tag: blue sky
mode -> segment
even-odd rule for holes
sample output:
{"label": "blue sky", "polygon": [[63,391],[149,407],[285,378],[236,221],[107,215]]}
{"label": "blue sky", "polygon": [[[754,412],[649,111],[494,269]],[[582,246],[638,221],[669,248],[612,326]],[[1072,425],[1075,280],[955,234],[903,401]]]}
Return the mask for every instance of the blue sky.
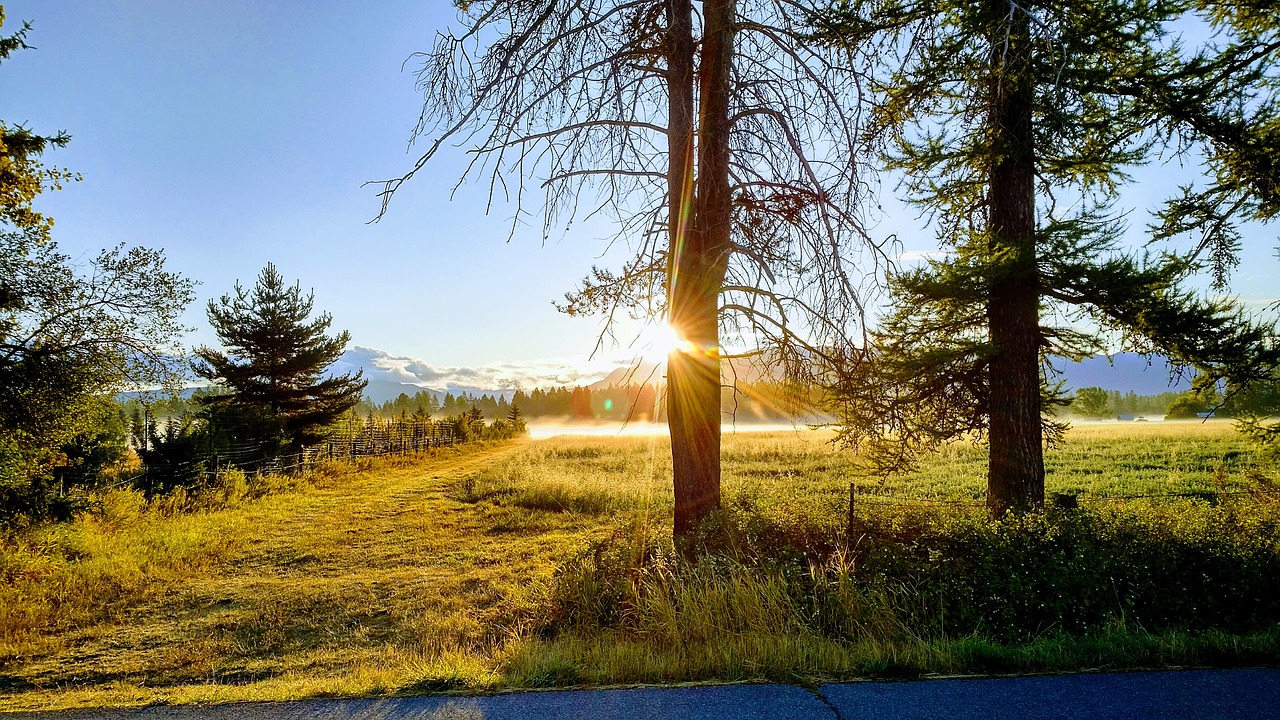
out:
{"label": "blue sky", "polygon": [[[38,206],[56,219],[55,238],[66,252],[87,259],[100,248],[123,243],[165,248],[171,268],[201,283],[186,321],[197,328],[189,342],[216,344],[203,317],[206,301],[229,291],[237,279],[248,285],[267,261],[315,292],[317,307],[333,313],[335,328],[349,329],[354,343],[448,367],[586,360],[599,329],[594,320],[561,316],[550,304],[573,286],[602,253],[605,227],[586,227],[542,245],[540,227],[529,227],[508,244],[509,207],[484,215],[485,188],[466,185],[449,201],[460,167],[461,151],[446,154],[402,189],[381,223],[367,224],[379,208],[374,188],[361,183],[402,174],[417,155],[406,143],[421,108],[409,55],[429,48],[433,33],[455,19],[448,0],[382,0],[378,2],[226,0],[8,0],[5,33],[30,20],[32,50],[17,52],[0,69],[0,118],[46,133],[65,129],[74,136],[70,147],[49,154],[46,161],[82,173],[84,180],[40,199]],[[1254,306],[1276,297],[1275,229],[1253,231],[1236,290]],[[932,250],[932,233],[916,228],[915,215],[885,201],[893,219],[882,222],[876,234],[898,233],[908,251]],[[1143,170],[1132,197],[1163,196],[1166,171]]]}
{"label": "blue sky", "polygon": [[404,188],[381,223],[367,224],[379,208],[374,189],[361,183],[401,174],[415,157],[406,146],[421,105],[406,59],[454,16],[444,0],[357,2],[163,1],[79,2],[6,2],[6,33],[31,20],[30,49],[15,54],[0,69],[0,118],[47,133],[65,129],[74,137],[68,148],[47,154],[46,161],[82,173],[83,180],[37,201],[55,220],[55,238],[63,249],[86,259],[119,242],[165,248],[171,268],[199,281],[199,299],[187,313],[193,342],[215,343],[203,315],[206,301],[229,291],[237,279],[248,285],[268,260],[286,276],[316,290],[316,306],[334,314],[334,327],[351,330],[353,343],[450,365],[564,357],[586,359],[598,329],[592,321],[561,316],[551,305],[586,271],[601,249],[592,236],[569,237],[543,245],[537,227],[508,243],[507,208],[484,215],[482,188],[465,187],[448,202],[459,168],[455,152]]}

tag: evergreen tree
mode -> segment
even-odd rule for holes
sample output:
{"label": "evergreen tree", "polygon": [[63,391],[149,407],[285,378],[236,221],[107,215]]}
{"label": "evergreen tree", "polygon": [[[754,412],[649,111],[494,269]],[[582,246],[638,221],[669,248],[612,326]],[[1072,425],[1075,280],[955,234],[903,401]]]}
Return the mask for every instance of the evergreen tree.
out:
{"label": "evergreen tree", "polygon": [[232,393],[201,399],[209,410],[231,405],[261,414],[274,425],[283,442],[296,447],[317,442],[325,436],[325,428],[357,403],[366,384],[361,372],[338,376],[323,376],[324,371],[339,358],[350,338],[346,331],[328,337],[331,315],[323,312],[313,319],[314,293],[303,294],[298,283],[289,288],[274,265],[269,263],[261,272],[254,287],[247,291],[237,282],[234,293],[208,303],[208,318],[225,348],[225,352],[202,346],[196,350],[195,373],[229,388]]}
{"label": "evergreen tree", "polygon": [[513,401],[510,405],[505,417],[506,421],[516,434],[524,434],[527,430],[527,425],[522,412],[518,404]]}
{"label": "evergreen tree", "polygon": [[[1161,211],[1158,237],[1199,232],[1206,244],[1230,254],[1233,222],[1243,216],[1266,219],[1280,209],[1276,174],[1280,108],[1275,93],[1275,16],[1256,8],[1189,2],[1132,3],[1127,0],[1032,2],[993,0],[972,3],[851,1],[836,3],[821,34],[869,57],[894,58],[895,68],[883,71],[868,135],[887,149],[891,167],[904,173],[911,197],[936,223],[948,257],[892,278],[893,309],[875,337],[875,351],[851,359],[837,373],[847,440],[865,449],[874,468],[884,473],[909,466],[920,449],[970,434],[985,436],[989,445],[988,505],[995,514],[1042,505],[1044,494],[1043,447],[1065,428],[1051,417],[1053,406],[1065,400],[1043,371],[1046,354],[1083,358],[1119,337],[1131,349],[1160,353],[1200,366],[1209,378],[1229,375],[1247,383],[1276,363],[1266,338],[1274,330],[1253,323],[1232,306],[1196,298],[1179,284],[1197,265],[1194,257],[1135,257],[1119,248],[1124,211],[1116,207],[1128,168],[1157,157],[1198,151],[1210,172],[1212,192],[1177,197]],[[1192,53],[1167,35],[1168,24],[1197,10],[1227,38]]]}

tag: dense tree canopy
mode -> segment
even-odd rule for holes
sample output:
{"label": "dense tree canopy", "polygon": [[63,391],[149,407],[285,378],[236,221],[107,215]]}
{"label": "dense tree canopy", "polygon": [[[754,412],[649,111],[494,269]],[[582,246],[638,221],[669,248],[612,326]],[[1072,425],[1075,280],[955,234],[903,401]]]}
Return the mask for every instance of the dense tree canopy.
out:
{"label": "dense tree canopy", "polygon": [[[56,189],[73,174],[42,165],[41,154],[47,149],[64,146],[70,137],[63,133],[47,137],[0,122],[0,525],[20,516],[30,519],[66,512],[67,505],[54,496],[54,483],[72,463],[84,468],[102,455],[101,429],[119,420],[102,414],[103,398],[129,387],[151,387],[176,379],[175,340],[184,330],[178,317],[192,297],[192,282],[166,270],[161,251],[120,247],[103,251],[85,267],[60,252],[51,238],[53,220],[34,209],[32,203],[42,191]],[[0,61],[24,47],[29,25],[16,34],[0,39]]]}
{"label": "dense tree canopy", "polygon": [[1114,414],[1110,395],[1105,389],[1098,387],[1085,387],[1077,390],[1071,402],[1071,408],[1077,412],[1088,417],[1100,418]]}

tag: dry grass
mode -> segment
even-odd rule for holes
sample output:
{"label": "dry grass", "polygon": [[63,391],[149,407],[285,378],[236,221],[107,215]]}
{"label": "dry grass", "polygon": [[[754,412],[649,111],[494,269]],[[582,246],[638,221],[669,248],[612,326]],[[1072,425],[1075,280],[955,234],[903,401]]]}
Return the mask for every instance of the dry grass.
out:
{"label": "dry grass", "polygon": [[[947,667],[950,650],[910,644],[888,647],[790,635],[775,627],[764,633],[734,632],[696,644],[638,642],[602,634],[543,641],[533,634],[554,572],[589,544],[625,524],[660,528],[671,514],[670,463],[666,438],[627,437],[527,441],[343,471],[334,468],[299,483],[280,483],[267,494],[249,492],[186,514],[145,506],[136,494],[121,491],[103,497],[100,511],[73,524],[51,527],[0,541],[0,710],[277,699],[597,682],[844,676],[895,667]],[[1223,424],[1152,424],[1145,426],[1078,428],[1067,448],[1051,454],[1051,489],[1122,493],[1240,483],[1246,471],[1270,471]],[[857,477],[850,458],[828,446],[824,432],[726,435],[724,454],[726,501],[805,526],[838,527],[851,481],[873,490],[878,481]],[[979,498],[982,458],[978,450],[957,445],[893,488],[919,497]]]}
{"label": "dry grass", "polygon": [[543,513],[532,532],[512,532],[512,516],[520,510],[465,504],[449,497],[464,477],[523,452],[524,445],[510,445],[320,479],[320,483],[225,508],[172,516],[145,509],[131,492],[104,497],[101,514],[11,540],[0,549],[0,709],[279,698],[388,692],[419,686],[425,678],[476,686],[497,682],[495,670],[508,642],[529,613],[525,588],[534,587],[597,532],[595,518],[572,513]]}

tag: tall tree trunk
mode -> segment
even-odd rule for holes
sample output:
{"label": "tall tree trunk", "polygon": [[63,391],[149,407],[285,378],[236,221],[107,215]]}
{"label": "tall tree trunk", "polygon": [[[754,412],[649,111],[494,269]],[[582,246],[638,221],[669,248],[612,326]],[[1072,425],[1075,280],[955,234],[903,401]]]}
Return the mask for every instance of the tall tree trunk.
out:
{"label": "tall tree trunk", "polygon": [[668,365],[668,419],[671,436],[675,501],[674,533],[678,545],[686,547],[703,519],[720,506],[720,367],[718,325],[718,302],[729,257],[732,210],[729,182],[729,75],[733,49],[733,0],[706,0],[703,4],[703,37],[698,64],[698,106],[695,148],[693,108],[694,56],[692,33],[692,9],[689,0],[669,0],[669,223],[668,320],[689,345],[670,354]]}
{"label": "tall tree trunk", "polygon": [[987,309],[993,353],[990,362],[988,507],[997,517],[1012,509],[1024,510],[1042,506],[1044,497],[1044,468],[1041,417],[1041,384],[1039,360],[1039,296],[1035,240],[1035,162],[1032,130],[1031,23],[1026,11],[1005,0],[988,0],[993,19],[990,136],[995,160],[989,175],[989,223],[991,254],[996,268]]}

